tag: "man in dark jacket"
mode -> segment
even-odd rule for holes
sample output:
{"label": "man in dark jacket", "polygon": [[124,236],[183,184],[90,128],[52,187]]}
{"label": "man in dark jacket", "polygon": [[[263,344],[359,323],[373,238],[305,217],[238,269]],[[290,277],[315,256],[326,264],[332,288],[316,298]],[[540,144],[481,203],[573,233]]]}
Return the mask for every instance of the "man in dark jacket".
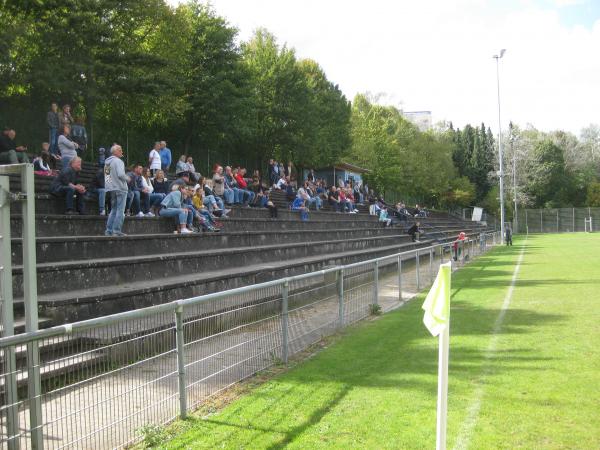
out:
{"label": "man in dark jacket", "polygon": [[417,222],[410,227],[407,231],[407,234],[411,236],[413,242],[420,242],[419,238],[422,233],[422,230],[418,227],[420,227],[420,222],[417,221]]}
{"label": "man in dark jacket", "polygon": [[77,202],[77,209],[80,214],[85,214],[85,210],[84,197],[87,189],[81,184],[79,182],[79,173],[81,170],[82,158],[76,157],[70,161],[70,166],[61,171],[58,176],[54,178],[50,186],[50,193],[56,196],[65,196],[66,211],[65,214],[70,215],[76,214],[73,207],[73,197],[76,196]]}
{"label": "man in dark jacket", "polygon": [[143,191],[143,185],[141,177],[143,168],[141,165],[136,165],[131,172],[127,173],[129,178],[128,187],[128,191],[126,207],[126,215],[132,215],[133,212],[139,217],[145,216],[141,209],[141,195]]}
{"label": "man in dark jacket", "polygon": [[17,146],[15,142],[16,133],[14,129],[6,128],[0,136],[0,164],[11,164],[26,163],[30,161],[26,153],[27,148],[23,146]]}

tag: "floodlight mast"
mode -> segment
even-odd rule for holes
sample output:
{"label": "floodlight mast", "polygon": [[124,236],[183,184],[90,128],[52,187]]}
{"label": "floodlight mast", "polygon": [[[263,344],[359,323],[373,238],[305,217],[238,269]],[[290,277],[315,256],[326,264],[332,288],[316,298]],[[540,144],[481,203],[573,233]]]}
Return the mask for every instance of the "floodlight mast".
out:
{"label": "floodlight mast", "polygon": [[505,221],[504,198],[504,183],[503,179],[504,175],[503,162],[503,153],[502,140],[501,119],[500,94],[499,67],[499,61],[504,55],[507,49],[501,49],[498,55],[494,55],[493,57],[496,61],[497,75],[497,87],[498,109],[498,142],[499,164],[499,180],[500,202],[501,224],[501,230],[502,242],[504,242],[505,236]]}

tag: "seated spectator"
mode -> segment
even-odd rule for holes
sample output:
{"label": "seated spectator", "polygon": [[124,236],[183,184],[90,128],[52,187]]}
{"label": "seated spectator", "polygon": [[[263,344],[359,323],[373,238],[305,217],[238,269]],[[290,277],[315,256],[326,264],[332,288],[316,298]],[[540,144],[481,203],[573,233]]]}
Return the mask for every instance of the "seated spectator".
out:
{"label": "seated spectator", "polygon": [[50,186],[50,193],[60,197],[64,196],[66,208],[65,214],[70,215],[76,214],[73,205],[73,197],[76,196],[77,204],[77,211],[81,214],[85,214],[85,208],[84,197],[87,189],[79,182],[79,176],[82,162],[80,157],[75,157],[71,159],[68,167],[63,169],[53,180]]}
{"label": "seated spectator", "polygon": [[321,208],[322,204],[321,199],[315,196],[311,196],[311,192],[309,186],[309,182],[305,181],[303,186],[298,189],[297,193],[297,197],[302,198],[309,209],[314,204],[317,211]]}
{"label": "seated spectator", "polygon": [[141,179],[142,167],[141,165],[135,165],[132,170],[127,173],[129,179],[128,186],[128,190],[125,215],[128,216],[135,214],[139,217],[144,217],[141,207],[141,195],[143,187]]}
{"label": "seated spectator", "polygon": [[216,232],[221,231],[214,220],[214,216],[208,211],[204,204],[204,192],[203,188],[199,185],[197,185],[193,193],[192,198],[192,204],[197,212],[197,218],[203,231],[209,231]]}
{"label": "seated spectator", "polygon": [[15,142],[16,133],[14,129],[9,128],[5,128],[0,137],[0,164],[9,164],[28,163],[29,159],[26,152],[28,147],[22,146],[17,146]]}
{"label": "seated spectator", "polygon": [[226,166],[224,180],[226,189],[230,189],[233,191],[234,203],[237,204],[246,204],[246,199],[247,201],[246,195],[244,191],[240,189],[235,178],[233,174],[232,168],[230,166]]}
{"label": "seated spectator", "polygon": [[148,217],[155,217],[161,202],[167,194],[154,192],[154,187],[151,178],[151,170],[145,167],[142,171],[141,182],[142,180],[141,201],[143,214]]}
{"label": "seated spectator", "polygon": [[340,208],[341,212],[353,212],[353,209],[350,208],[350,203],[346,197],[345,190],[342,188],[338,187],[337,189]]}
{"label": "seated spectator", "polygon": [[348,186],[345,190],[345,194],[347,203],[349,210],[350,213],[359,213],[358,209],[356,209],[355,204],[355,200],[354,198],[352,189]]}
{"label": "seated spectator", "polygon": [[407,234],[411,236],[413,242],[420,242],[419,240],[421,233],[422,235],[422,230],[418,227],[420,227],[420,222],[418,221],[407,230]]}
{"label": "seated spectator", "polygon": [[268,193],[262,184],[262,180],[260,176],[260,172],[257,170],[255,170],[253,176],[251,184],[250,183],[249,188],[254,194],[254,205],[261,207],[266,207],[268,200]]}
{"label": "seated spectator", "polygon": [[237,183],[238,188],[242,191],[244,196],[245,196],[245,200],[244,204],[248,206],[253,202],[256,195],[252,190],[248,189],[248,181],[245,177],[246,173],[246,168],[238,168],[231,171]]}
{"label": "seated spectator", "polygon": [[286,197],[288,201],[288,202],[292,202],[296,199],[297,195],[297,194],[293,186],[290,182],[289,177],[286,176],[286,185],[284,189],[286,193]]}
{"label": "seated spectator", "polygon": [[234,191],[227,186],[226,187],[225,178],[223,175],[223,167],[219,165],[215,165],[212,178],[213,184],[213,190],[215,194],[224,200],[225,205],[229,206],[233,204],[235,199]]}
{"label": "seated spectator", "polygon": [[287,186],[287,181],[285,175],[286,174],[282,174],[279,179],[275,184],[274,187],[277,189],[281,190],[285,190]]}
{"label": "seated spectator", "polygon": [[88,192],[90,194],[94,194],[98,196],[99,215],[103,216],[106,215],[106,211],[105,207],[106,201],[105,178],[104,168],[98,168],[91,182],[90,188]]}
{"label": "seated spectator", "polygon": [[211,214],[220,213],[222,217],[226,217],[226,214],[231,210],[225,208],[223,200],[215,194],[215,193],[206,183],[205,177],[201,177],[199,182],[199,186],[203,191],[203,205],[206,206]]}
{"label": "seated spectator", "polygon": [[184,187],[190,185],[190,181],[189,174],[188,172],[184,172],[179,174],[179,178],[178,178],[171,183],[170,188],[171,191],[175,190],[177,187],[184,186]]}
{"label": "seated spectator", "polygon": [[192,233],[194,216],[192,210],[183,206],[184,198],[187,194],[187,187],[182,185],[177,185],[176,189],[170,192],[161,202],[161,208],[159,212],[159,217],[173,217],[177,219],[178,228],[177,232],[181,234],[187,234]]}
{"label": "seated spectator", "polygon": [[57,171],[51,169],[50,166],[53,161],[52,157],[49,152],[49,143],[44,142],[42,145],[42,150],[38,156],[33,160],[34,170],[34,174],[42,176],[55,176],[57,173]]}
{"label": "seated spectator", "polygon": [[422,210],[418,204],[415,207],[414,216],[417,217],[426,217],[426,213]]}
{"label": "seated spectator", "polygon": [[308,208],[305,203],[304,199],[300,197],[296,197],[293,202],[291,208],[292,211],[298,211],[300,212],[300,216],[302,221],[307,221],[309,216],[308,215]]}
{"label": "seated spectator", "polygon": [[183,173],[188,171],[188,167],[186,161],[186,157],[185,155],[181,155],[176,165],[176,175],[179,176]]}
{"label": "seated spectator", "polygon": [[388,216],[388,212],[387,207],[383,207],[379,214],[379,221],[384,223],[386,227],[389,227],[391,224],[391,220]]}
{"label": "seated spectator", "polygon": [[71,127],[68,125],[64,125],[63,129],[63,133],[58,137],[58,147],[61,155],[62,161],[62,167],[65,168],[69,166],[70,160],[78,156],[77,149],[79,148],[78,144],[70,139]]}
{"label": "seated spectator", "polygon": [[186,162],[187,169],[190,174],[190,178],[194,183],[198,182],[201,176],[202,175],[198,172],[197,172],[193,163],[193,157],[189,156],[188,155]]}
{"label": "seated spectator", "polygon": [[272,218],[277,218],[278,216],[278,210],[275,204],[269,199],[267,199],[266,207],[269,209],[271,219]]}
{"label": "seated spectator", "polygon": [[155,194],[164,194],[165,197],[170,191],[170,183],[166,180],[165,175],[163,170],[159,170],[155,173],[155,177],[152,181],[153,190]]}

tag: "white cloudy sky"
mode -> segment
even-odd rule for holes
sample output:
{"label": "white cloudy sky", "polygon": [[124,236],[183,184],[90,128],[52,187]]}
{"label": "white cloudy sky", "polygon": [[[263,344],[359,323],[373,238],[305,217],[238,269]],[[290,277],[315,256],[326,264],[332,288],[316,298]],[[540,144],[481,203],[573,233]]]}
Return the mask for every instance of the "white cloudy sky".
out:
{"label": "white cloudy sky", "polygon": [[295,48],[298,56],[315,59],[324,69],[330,80],[338,84],[350,100],[358,92],[386,93],[383,102],[396,105],[405,110],[431,110],[434,121],[451,120],[458,126],[483,121],[497,129],[496,68],[492,55],[504,47],[508,50],[501,61],[500,70],[503,128],[510,120],[521,125],[531,123],[541,130],[563,129],[577,133],[583,127],[600,121],[600,0],[273,0],[212,0],[212,4],[218,13],[239,29],[241,39],[248,39],[257,27],[264,27],[276,35],[280,43]]}

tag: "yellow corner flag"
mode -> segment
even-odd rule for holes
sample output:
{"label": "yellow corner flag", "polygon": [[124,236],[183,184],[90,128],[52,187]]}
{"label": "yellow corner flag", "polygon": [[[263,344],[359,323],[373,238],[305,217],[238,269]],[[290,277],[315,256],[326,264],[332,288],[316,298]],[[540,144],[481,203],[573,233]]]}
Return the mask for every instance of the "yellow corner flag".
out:
{"label": "yellow corner flag", "polygon": [[422,306],[425,311],[423,322],[433,336],[438,336],[445,328],[449,324],[450,304],[451,268],[451,262],[440,265],[438,274]]}

